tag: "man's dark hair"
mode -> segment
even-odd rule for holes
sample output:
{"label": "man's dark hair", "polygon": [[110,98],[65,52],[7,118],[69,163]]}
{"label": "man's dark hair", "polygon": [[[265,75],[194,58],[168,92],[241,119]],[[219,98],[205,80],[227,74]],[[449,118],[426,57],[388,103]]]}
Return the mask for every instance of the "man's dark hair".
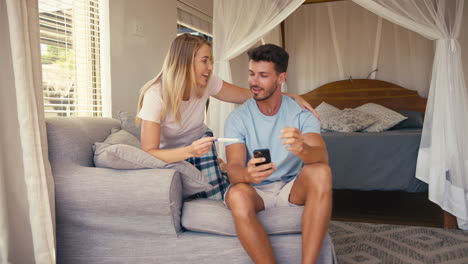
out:
{"label": "man's dark hair", "polygon": [[282,48],[273,44],[265,44],[250,50],[248,53],[249,59],[257,62],[262,61],[272,62],[274,64],[276,72],[279,73],[285,72],[287,71],[289,56],[287,52]]}

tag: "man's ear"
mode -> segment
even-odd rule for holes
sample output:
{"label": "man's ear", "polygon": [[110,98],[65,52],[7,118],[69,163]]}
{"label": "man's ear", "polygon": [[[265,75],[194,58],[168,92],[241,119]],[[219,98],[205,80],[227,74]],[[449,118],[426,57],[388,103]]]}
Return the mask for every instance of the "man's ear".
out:
{"label": "man's ear", "polygon": [[281,84],[282,84],[286,81],[287,75],[287,73],[285,72],[283,72],[279,74],[280,85]]}

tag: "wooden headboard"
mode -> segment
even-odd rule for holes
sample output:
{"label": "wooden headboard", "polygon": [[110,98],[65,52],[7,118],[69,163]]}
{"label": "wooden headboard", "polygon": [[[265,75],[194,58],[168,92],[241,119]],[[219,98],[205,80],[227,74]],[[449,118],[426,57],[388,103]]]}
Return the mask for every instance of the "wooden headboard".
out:
{"label": "wooden headboard", "polygon": [[326,84],[307,93],[301,96],[315,108],[323,101],[341,109],[346,108],[354,108],[366,103],[374,103],[379,104],[394,110],[408,110],[424,112],[427,104],[427,99],[420,97],[416,91],[409,90],[385,81],[369,79],[352,79],[348,80],[337,81]]}

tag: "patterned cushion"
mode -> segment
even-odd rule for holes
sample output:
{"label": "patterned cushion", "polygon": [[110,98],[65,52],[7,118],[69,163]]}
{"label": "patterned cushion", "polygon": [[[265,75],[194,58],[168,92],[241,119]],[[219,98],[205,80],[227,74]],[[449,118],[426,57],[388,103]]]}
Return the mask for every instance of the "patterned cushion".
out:
{"label": "patterned cushion", "polygon": [[331,114],[336,113],[340,111],[340,109],[336,107],[325,102],[323,102],[315,108],[316,111],[319,115],[321,120],[327,119]]}
{"label": "patterned cushion", "polygon": [[329,120],[329,116],[334,113],[340,112],[340,109],[336,107],[325,102],[323,102],[315,108],[316,112],[318,113],[321,120],[321,132],[327,132],[331,130],[329,130],[324,128],[322,122],[327,121]]}
{"label": "patterned cushion", "polygon": [[331,131],[344,132],[354,132],[359,131],[368,127],[378,120],[372,115],[356,110],[347,108],[337,112],[330,114],[327,120],[322,120],[321,124],[323,128]]}
{"label": "patterned cushion", "polygon": [[366,113],[371,114],[377,118],[377,122],[368,127],[363,130],[363,132],[381,132],[389,129],[407,118],[404,116],[392,110],[380,105],[373,103],[367,103],[354,109]]}

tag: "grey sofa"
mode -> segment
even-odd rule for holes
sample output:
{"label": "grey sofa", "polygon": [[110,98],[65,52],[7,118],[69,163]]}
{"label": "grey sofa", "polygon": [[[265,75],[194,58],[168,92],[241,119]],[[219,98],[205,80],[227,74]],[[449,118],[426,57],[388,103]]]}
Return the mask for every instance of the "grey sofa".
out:
{"label": "grey sofa", "polygon": [[[235,235],[235,231],[229,210],[219,201],[200,199],[184,202],[182,198],[180,173],[174,170],[162,169],[118,170],[94,167],[92,146],[96,142],[102,142],[110,133],[112,127],[120,127],[119,120],[107,118],[50,118],[46,119],[50,161],[55,182],[56,208],[57,263],[73,264],[78,263],[252,263]],[[300,263],[301,251],[301,241],[300,226],[302,207],[295,208],[277,208],[260,212],[259,216],[269,233],[279,263]],[[336,263],[335,256],[331,238],[327,235],[324,240],[319,263]]]}

